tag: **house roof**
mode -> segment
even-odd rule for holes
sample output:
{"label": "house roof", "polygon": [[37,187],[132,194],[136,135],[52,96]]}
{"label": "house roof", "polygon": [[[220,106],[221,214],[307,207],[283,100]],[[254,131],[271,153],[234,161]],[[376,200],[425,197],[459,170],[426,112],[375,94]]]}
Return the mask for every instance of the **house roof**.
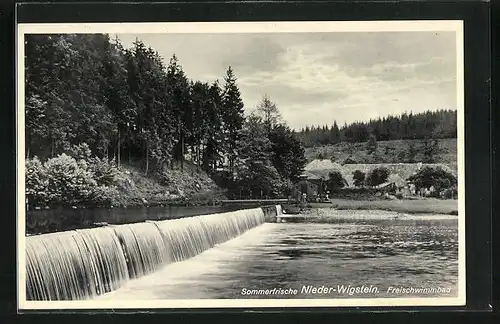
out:
{"label": "house roof", "polygon": [[379,188],[379,189],[387,187],[396,183],[392,182],[386,182],[381,184],[375,187],[378,188]]}
{"label": "house roof", "polygon": [[321,178],[321,177],[317,175],[307,171],[304,171],[301,175],[302,178],[306,178],[308,180],[320,180]]}

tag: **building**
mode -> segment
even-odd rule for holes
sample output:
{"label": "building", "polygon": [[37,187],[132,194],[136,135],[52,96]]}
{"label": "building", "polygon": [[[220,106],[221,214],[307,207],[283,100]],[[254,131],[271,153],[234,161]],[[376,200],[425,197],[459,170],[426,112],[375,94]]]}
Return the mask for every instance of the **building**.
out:
{"label": "building", "polygon": [[305,193],[308,199],[318,196],[321,192],[323,182],[322,178],[311,173],[306,171],[300,176],[300,180],[294,184],[294,186],[292,194],[295,199],[300,200],[303,194]]}
{"label": "building", "polygon": [[395,193],[398,188],[395,182],[386,182],[384,183],[379,185],[375,187],[379,192],[390,193]]}

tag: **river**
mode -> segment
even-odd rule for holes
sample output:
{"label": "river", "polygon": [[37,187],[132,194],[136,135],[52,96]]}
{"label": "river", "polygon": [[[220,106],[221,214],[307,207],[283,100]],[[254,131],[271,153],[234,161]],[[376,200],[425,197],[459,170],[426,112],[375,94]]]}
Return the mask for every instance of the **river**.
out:
{"label": "river", "polygon": [[35,210],[27,212],[26,219],[26,230],[27,234],[39,234],[64,231],[76,229],[93,227],[97,223],[122,224],[141,222],[147,220],[160,220],[173,219],[198,215],[203,215],[223,212],[237,210],[239,206],[173,206],[161,207],[156,207],[115,208],[61,209]]}
{"label": "river", "polygon": [[[433,215],[394,219],[387,212],[371,212],[369,218],[351,217],[364,212],[338,211],[345,218],[327,223],[266,223],[250,230],[238,237],[206,251],[188,260],[168,265],[153,274],[128,282],[125,286],[115,291],[99,296],[98,300],[154,300],[177,299],[299,298],[331,298],[418,297],[456,297],[458,285],[458,237],[457,218]],[[312,294],[309,287],[331,287],[328,293]],[[402,288],[429,289],[425,293],[410,291],[394,294],[395,289]],[[349,291],[349,286],[365,286],[361,292]],[[275,290],[267,295],[263,291],[255,292],[264,289]],[[296,294],[288,293],[295,290]]]}

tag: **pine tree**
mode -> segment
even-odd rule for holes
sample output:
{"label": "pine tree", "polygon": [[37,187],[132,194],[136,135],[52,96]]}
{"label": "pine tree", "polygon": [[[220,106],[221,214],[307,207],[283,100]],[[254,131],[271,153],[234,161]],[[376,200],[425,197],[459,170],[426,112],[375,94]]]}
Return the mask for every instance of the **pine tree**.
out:
{"label": "pine tree", "polygon": [[186,139],[189,138],[192,127],[192,110],[190,101],[189,82],[182,68],[178,62],[177,56],[174,54],[170,60],[167,70],[167,91],[171,99],[171,115],[177,125],[177,142],[174,148],[174,158],[181,162],[181,169],[183,169],[186,143]]}
{"label": "pine tree", "polygon": [[223,129],[222,110],[221,112],[222,104],[221,90],[217,81],[210,86],[209,93],[209,103],[206,108],[207,110],[205,115],[207,127],[207,133],[206,146],[203,155],[203,165],[205,170],[208,171],[215,172],[222,158],[224,148],[223,137]]}
{"label": "pine tree", "polygon": [[231,67],[229,67],[224,78],[225,82],[224,90],[222,100],[222,114],[225,149],[228,161],[228,168],[231,174],[234,174],[234,166],[237,154],[236,150],[240,136],[239,134],[244,122],[244,106],[239,89],[236,83],[237,80]]}
{"label": "pine tree", "polygon": [[236,180],[240,188],[247,188],[256,195],[278,195],[282,189],[282,183],[281,178],[278,172],[271,162],[271,143],[267,135],[266,126],[262,119],[254,114],[248,117],[243,128],[242,128],[237,148],[238,155],[238,159],[235,164],[235,168],[237,176]]}

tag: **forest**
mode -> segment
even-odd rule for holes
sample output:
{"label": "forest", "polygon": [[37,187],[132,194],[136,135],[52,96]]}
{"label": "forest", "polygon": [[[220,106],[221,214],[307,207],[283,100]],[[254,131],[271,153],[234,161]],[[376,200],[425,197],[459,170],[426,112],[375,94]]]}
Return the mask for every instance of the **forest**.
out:
{"label": "forest", "polygon": [[131,48],[124,48],[118,39],[112,39],[106,34],[64,34],[60,35],[28,35],[25,40],[25,141],[27,165],[27,197],[38,204],[87,204],[99,198],[101,203],[110,203],[108,199],[100,199],[114,190],[113,175],[124,164],[139,166],[145,176],[159,178],[175,166],[182,170],[186,161],[220,181],[222,187],[241,192],[242,188],[268,195],[281,195],[298,178],[305,162],[304,149],[294,133],[280,117],[275,103],[265,95],[254,113],[246,115],[235,72],[229,65],[222,81],[202,82],[188,78],[175,54],[165,63],[157,51],[137,39]]}
{"label": "forest", "polygon": [[62,205],[67,206],[114,205],[118,197],[126,197],[124,191],[130,190],[128,184],[120,186],[117,179],[127,182],[122,166],[132,167],[146,177],[153,179],[162,185],[173,181],[169,170],[183,170],[186,163],[207,175],[232,196],[252,196],[285,197],[301,174],[306,161],[304,148],[343,142],[359,143],[368,141],[376,148],[376,140],[456,138],[456,112],[449,110],[386,117],[366,122],[356,122],[339,128],[336,122],[329,126],[306,127],[296,133],[283,119],[276,104],[265,93],[257,107],[245,107],[237,82],[236,72],[230,65],[220,80],[205,82],[189,78],[184,71],[179,58],[174,54],[166,61],[158,52],[137,39],[130,48],[125,48],[118,38],[112,39],[106,34],[60,34],[56,35],[26,35],[25,42],[25,121],[26,192],[29,203],[34,206]]}
{"label": "forest", "polygon": [[305,147],[311,147],[336,144],[342,142],[348,142],[353,143],[366,142],[372,135],[379,141],[419,139],[424,140],[453,138],[457,138],[457,114],[456,110],[438,110],[415,114],[409,113],[404,113],[398,116],[391,116],[383,117],[365,122],[356,122],[349,124],[345,124],[340,129],[335,120],[331,126],[326,125],[322,126],[313,126],[302,128],[297,134],[299,138]]}

